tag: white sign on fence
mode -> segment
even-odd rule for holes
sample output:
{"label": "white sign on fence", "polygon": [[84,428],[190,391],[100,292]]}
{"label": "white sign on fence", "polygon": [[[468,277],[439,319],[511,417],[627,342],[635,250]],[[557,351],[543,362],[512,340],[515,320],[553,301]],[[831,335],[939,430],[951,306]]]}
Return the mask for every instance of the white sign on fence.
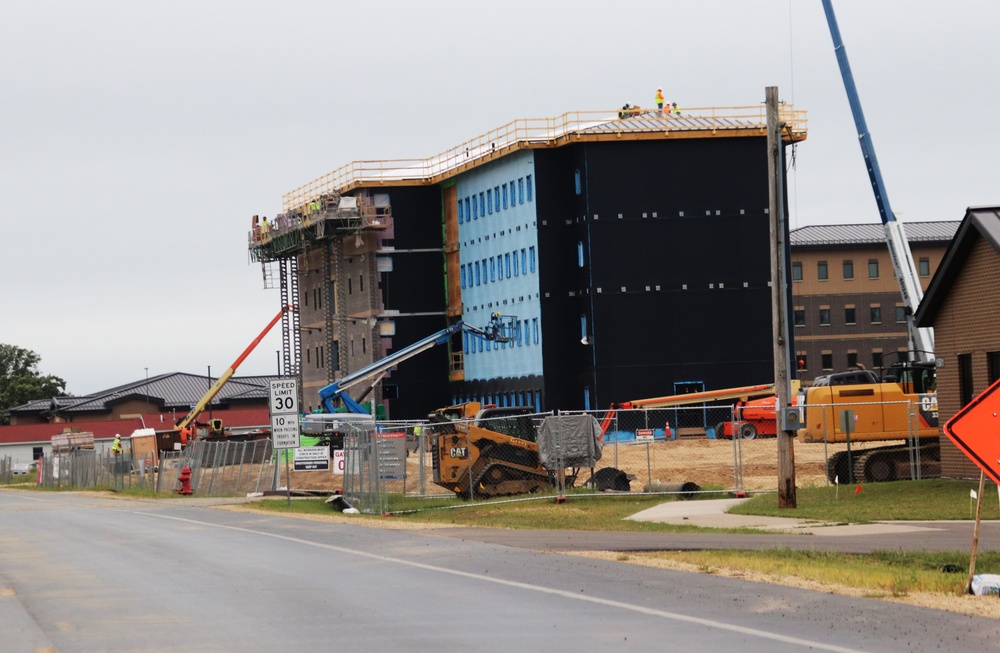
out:
{"label": "white sign on fence", "polygon": [[300,447],[295,449],[294,456],[294,471],[329,471],[330,467],[329,450],[329,446],[317,446],[313,447]]}
{"label": "white sign on fence", "polygon": [[654,433],[653,429],[638,429],[636,432],[636,441],[654,441]]}
{"label": "white sign on fence", "polygon": [[334,450],[333,455],[333,473],[343,475],[345,470],[345,451],[341,449],[339,450]]}

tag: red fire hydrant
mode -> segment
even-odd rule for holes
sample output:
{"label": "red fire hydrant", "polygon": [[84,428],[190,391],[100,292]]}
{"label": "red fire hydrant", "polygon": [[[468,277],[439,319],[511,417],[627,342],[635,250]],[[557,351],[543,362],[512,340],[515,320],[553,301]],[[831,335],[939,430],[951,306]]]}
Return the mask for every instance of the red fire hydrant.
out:
{"label": "red fire hydrant", "polygon": [[175,489],[175,492],[182,495],[192,495],[193,491],[191,487],[191,471],[190,467],[186,465],[182,469],[178,477],[178,480],[182,486],[179,489]]}

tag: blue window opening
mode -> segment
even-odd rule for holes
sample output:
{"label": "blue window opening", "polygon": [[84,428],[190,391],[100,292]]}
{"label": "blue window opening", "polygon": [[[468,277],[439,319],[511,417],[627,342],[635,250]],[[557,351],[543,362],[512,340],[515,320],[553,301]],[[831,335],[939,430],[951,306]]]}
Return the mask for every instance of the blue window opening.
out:
{"label": "blue window opening", "polygon": [[486,284],[489,280],[488,275],[487,260],[483,258],[482,263],[482,269],[483,283]]}
{"label": "blue window opening", "polygon": [[525,344],[527,346],[531,346],[531,334],[529,326],[529,320],[524,318],[523,323],[523,328]]}
{"label": "blue window opening", "polygon": [[496,212],[498,212],[498,214],[501,209],[500,188],[498,185],[494,189],[494,203]]}
{"label": "blue window opening", "polygon": [[470,198],[466,197],[464,201],[465,209],[466,221],[472,221],[472,216],[470,208]]}
{"label": "blue window opening", "polygon": [[532,319],[533,333],[533,340],[535,345],[539,345],[539,321],[537,317]]}
{"label": "blue window opening", "polygon": [[457,204],[458,222],[461,225],[464,221],[463,203],[460,199]]}
{"label": "blue window opening", "polygon": [[516,204],[516,192],[515,181],[511,180],[509,184],[510,190],[510,200],[512,209]]}
{"label": "blue window opening", "polygon": [[574,173],[575,195],[582,195],[582,184],[580,170],[576,169]]}
{"label": "blue window opening", "polygon": [[522,273],[527,274],[528,272],[526,249],[522,247],[521,252],[521,263]]}
{"label": "blue window opening", "polygon": [[488,214],[493,214],[493,206],[492,189],[488,189],[486,192],[487,206],[487,210]]}
{"label": "blue window opening", "polygon": [[587,320],[586,315],[580,315],[580,324],[581,330],[580,334],[582,340],[587,337]]}
{"label": "blue window opening", "polygon": [[505,183],[502,187],[502,191],[503,209],[507,210],[508,206],[508,188]]}
{"label": "blue window opening", "polygon": [[480,267],[479,262],[475,262],[475,286],[479,286],[481,282]]}
{"label": "blue window opening", "polygon": [[535,247],[533,246],[529,248],[529,266],[530,272],[535,273]]}
{"label": "blue window opening", "polygon": [[461,288],[464,289],[466,288],[466,269],[464,264],[460,268]]}
{"label": "blue window opening", "polygon": [[479,193],[480,211],[481,216],[485,217],[486,215],[487,208],[485,200],[485,192],[482,191]]}
{"label": "blue window opening", "polygon": [[522,346],[522,332],[521,327],[519,322],[517,326],[516,340],[517,346]]}
{"label": "blue window opening", "polygon": [[480,338],[476,338],[477,343],[478,352],[483,352],[483,340]]}
{"label": "blue window opening", "polygon": [[523,205],[524,201],[524,182],[523,178],[518,178],[518,203]]}
{"label": "blue window opening", "polygon": [[509,279],[511,276],[511,257],[509,252],[504,255],[505,271],[505,277]]}
{"label": "blue window opening", "polygon": [[516,250],[515,252],[514,250],[512,260],[513,258],[513,273],[515,277],[519,276],[519,261]]}
{"label": "blue window opening", "polygon": [[578,241],[578,267],[583,269],[584,265],[584,250],[582,241]]}
{"label": "blue window opening", "polygon": [[496,262],[494,257],[490,257],[490,281],[495,283],[496,279]]}
{"label": "blue window opening", "polygon": [[463,332],[463,352],[467,355],[469,352],[469,333]]}
{"label": "blue window opening", "polygon": [[478,204],[477,199],[475,195],[472,195],[472,215],[474,220],[478,220]]}
{"label": "blue window opening", "polygon": [[526,193],[527,201],[530,202],[532,201],[533,191],[532,176],[527,174],[525,178],[526,182]]}
{"label": "blue window opening", "polygon": [[590,398],[590,388],[585,386],[584,391],[584,410],[591,411]]}
{"label": "blue window opening", "polygon": [[534,407],[536,412],[541,412],[540,390],[534,390]]}

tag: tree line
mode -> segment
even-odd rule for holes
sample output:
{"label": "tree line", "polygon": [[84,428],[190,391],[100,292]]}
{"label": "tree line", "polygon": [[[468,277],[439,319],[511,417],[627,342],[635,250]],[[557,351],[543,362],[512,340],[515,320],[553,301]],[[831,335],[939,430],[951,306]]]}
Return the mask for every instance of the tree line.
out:
{"label": "tree line", "polygon": [[33,351],[9,344],[0,344],[0,424],[9,424],[9,409],[31,401],[65,395],[66,382],[62,378],[52,375],[43,375],[37,368],[41,358]]}

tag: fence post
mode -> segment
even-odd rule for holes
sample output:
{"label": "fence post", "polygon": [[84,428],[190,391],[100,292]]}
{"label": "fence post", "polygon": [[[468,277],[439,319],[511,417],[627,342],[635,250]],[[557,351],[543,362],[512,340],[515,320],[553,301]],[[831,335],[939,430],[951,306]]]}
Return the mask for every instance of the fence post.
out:
{"label": "fence post", "polygon": [[472,471],[471,444],[469,430],[468,431],[469,423],[465,424],[467,426],[465,435],[466,451],[467,455],[466,457],[468,469],[467,473],[469,486],[469,498],[472,502],[475,498],[474,487]]}
{"label": "fence post", "polygon": [[418,439],[418,495],[425,496],[427,492],[426,483],[427,483],[425,463],[426,446],[425,442],[426,438],[430,436],[429,426],[422,426]]}

